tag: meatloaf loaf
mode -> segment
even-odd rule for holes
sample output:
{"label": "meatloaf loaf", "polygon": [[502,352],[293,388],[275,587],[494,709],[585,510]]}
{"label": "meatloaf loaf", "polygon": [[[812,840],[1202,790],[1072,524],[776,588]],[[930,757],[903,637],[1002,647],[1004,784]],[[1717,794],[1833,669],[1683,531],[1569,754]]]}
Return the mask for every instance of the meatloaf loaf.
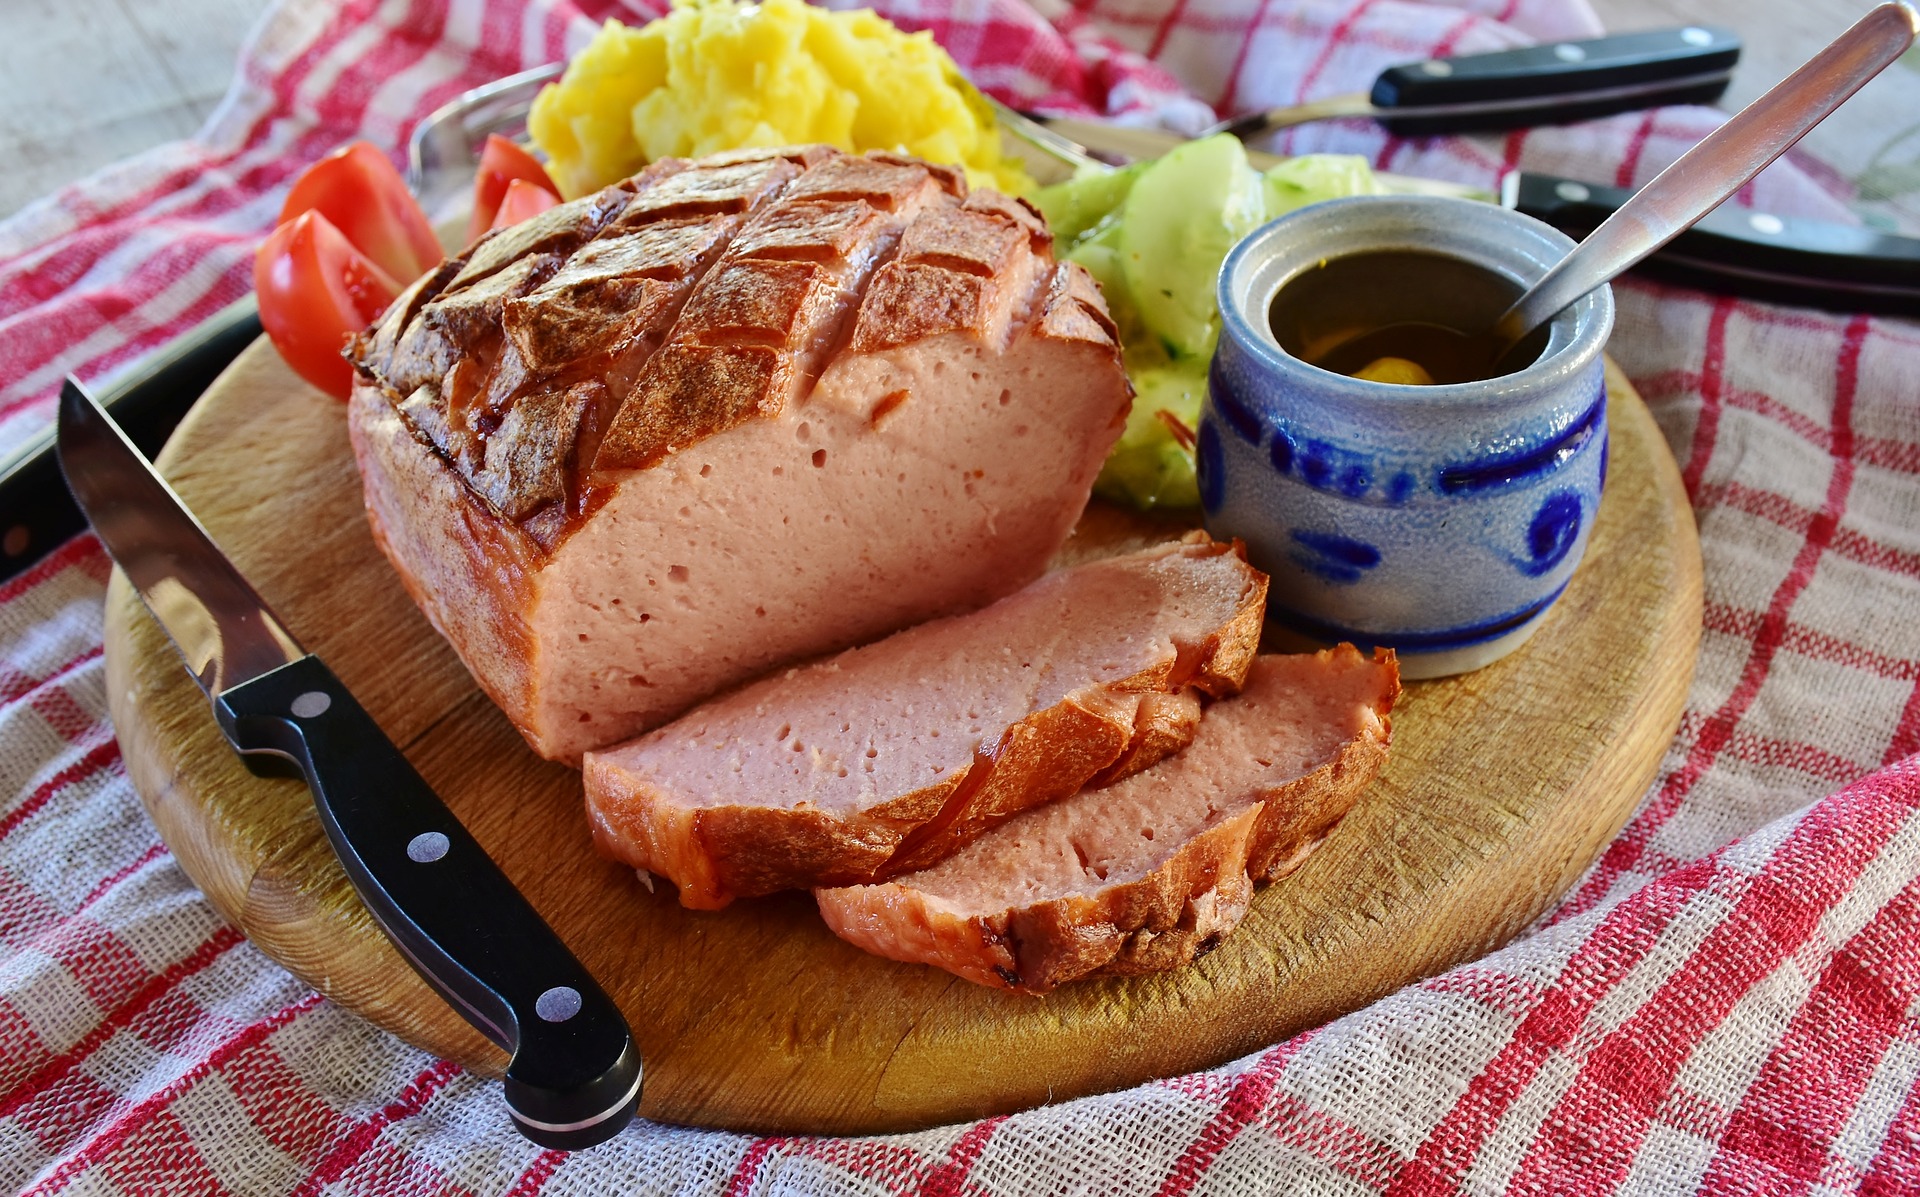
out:
{"label": "meatloaf loaf", "polygon": [[920,625],[873,644],[752,683],[626,745],[586,755],[585,776],[589,814],[599,846],[609,855],[678,883],[682,904],[701,909],[780,889],[868,881],[932,863],[1020,810],[1137,772],[1187,744],[1199,714],[1199,697],[1236,691],[1257,650],[1267,579],[1245,562],[1238,545],[1215,544],[1198,532],[1190,540],[1058,571],[982,610]]}
{"label": "meatloaf loaf", "polygon": [[660,723],[703,697],[789,660],[847,647],[934,616],[980,607],[1032,581],[1071,528],[1131,402],[1110,319],[1086,272],[1054,261],[1044,221],[1025,203],[968,187],[957,171],[885,154],[850,156],[816,146],[657,162],[633,178],[490,235],[410,288],[348,352],[358,371],[348,419],[374,534],[416,601],[538,753],[566,761]]}
{"label": "meatloaf loaf", "polygon": [[897,960],[930,963],[978,983],[1036,994],[1091,974],[1136,974],[1179,967],[1211,949],[1245,917],[1255,885],[1295,869],[1344,816],[1386,760],[1390,710],[1400,687],[1391,652],[1368,658],[1344,645],[1313,655],[1267,655],[1254,661],[1240,696],[1208,707],[1189,748],[1104,790],[1089,790],[1011,819],[932,867],[882,884],[820,890],[816,895],[824,919],[836,933],[871,952]]}

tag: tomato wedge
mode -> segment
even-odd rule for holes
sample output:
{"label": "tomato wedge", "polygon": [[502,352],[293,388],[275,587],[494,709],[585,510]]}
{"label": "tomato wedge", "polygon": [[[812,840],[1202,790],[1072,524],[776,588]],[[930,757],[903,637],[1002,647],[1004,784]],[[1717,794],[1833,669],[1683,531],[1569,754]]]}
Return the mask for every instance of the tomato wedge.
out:
{"label": "tomato wedge", "polygon": [[543,189],[558,200],[559,190],[538,160],[512,141],[497,134],[490,135],[484,145],[476,176],[473,209],[467,239],[469,244],[491,228],[497,227],[496,216],[514,180],[522,180]]}
{"label": "tomato wedge", "polygon": [[431,270],[445,255],[425,215],[387,156],[369,142],[356,141],[318,161],[299,176],[289,193],[279,218],[282,225],[311,210],[320,213],[339,234],[390,277],[404,284]]}
{"label": "tomato wedge", "polygon": [[354,373],[342,354],[347,338],[375,321],[405,285],[359,249],[318,209],[307,211],[280,225],[255,254],[254,277],[262,324],[280,354],[301,377],[339,400],[347,399]]}
{"label": "tomato wedge", "polygon": [[516,179],[510,181],[488,231],[511,226],[558,205],[561,201],[554,193],[528,180]]}

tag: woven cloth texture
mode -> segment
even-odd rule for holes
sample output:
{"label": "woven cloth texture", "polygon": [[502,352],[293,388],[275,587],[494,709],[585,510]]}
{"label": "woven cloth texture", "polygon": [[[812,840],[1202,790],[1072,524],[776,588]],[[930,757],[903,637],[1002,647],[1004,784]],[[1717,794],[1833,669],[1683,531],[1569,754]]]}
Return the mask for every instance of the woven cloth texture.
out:
{"label": "woven cloth texture", "polygon": [[[107,561],[90,537],[74,541],[0,591],[0,1187],[38,1194],[817,1193],[1773,1193],[1920,1192],[1920,401],[1920,327],[1804,311],[1625,282],[1612,350],[1657,414],[1696,506],[1706,569],[1705,642],[1680,731],[1633,821],[1553,914],[1507,948],[1227,1067],[975,1124],[876,1139],[766,1138],[638,1123],[603,1149],[544,1153],[509,1131],[496,1086],[401,1043],[324,1001],[253,948],[203,900],[163,846],[127,780],[106,710],[101,624]],[[639,20],[651,9],[508,0],[284,0],[262,18],[243,52],[233,90],[200,134],[98,173],[0,223],[0,454],[44,426],[61,375],[97,379],[188,330],[246,288],[249,256],[298,168],[352,135],[397,150],[418,118],[468,86],[564,56],[611,13]],[[975,79],[1007,101],[1192,128],[1221,113],[1359,89],[1391,63],[1601,32],[1581,0],[890,0],[881,9],[906,27],[931,29]],[[1512,164],[1623,185],[1644,182],[1721,118],[1707,108],[1673,108],[1515,135],[1406,141],[1353,121],[1302,127],[1276,148],[1359,152],[1383,168],[1487,185]],[[1785,213],[1848,219],[1826,172],[1788,159],[1745,189],[1736,202]]]}

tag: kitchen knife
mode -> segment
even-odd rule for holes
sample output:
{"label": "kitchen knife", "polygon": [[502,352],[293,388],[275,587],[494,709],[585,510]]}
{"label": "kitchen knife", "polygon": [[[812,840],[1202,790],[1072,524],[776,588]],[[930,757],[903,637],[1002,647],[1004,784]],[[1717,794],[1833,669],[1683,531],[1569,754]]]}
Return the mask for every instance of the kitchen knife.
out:
{"label": "kitchen knife", "polygon": [[572,1150],[605,1141],[628,1123],[636,1111],[641,1084],[641,1058],[618,1008],[317,656],[305,652],[103,409],[76,380],[69,378],[61,394],[57,435],[59,462],[80,508],[211,700],[217,724],[251,768],[265,755],[291,760],[309,783],[324,832],[362,900],[402,954],[444,999],[511,1057],[503,1083],[514,1125],[537,1145]]}
{"label": "kitchen knife", "polygon": [[[1214,127],[1244,138],[1308,122],[1343,117],[1369,118],[1401,136],[1422,136],[1565,123],[1668,104],[1712,103],[1725,91],[1742,47],[1737,35],[1715,26],[1690,26],[1431,60],[1391,67],[1378,76],[1369,93],[1337,96],[1250,114]],[[1089,122],[1041,116],[1041,121],[1074,141],[1094,144],[1080,135]]]}
{"label": "kitchen knife", "polygon": [[[1643,274],[1711,291],[1836,310],[1920,316],[1920,240],[1852,226],[1722,208],[1674,240],[1634,269]],[[1631,195],[1629,190],[1515,171],[1503,180],[1502,202],[1581,238]],[[1088,152],[1125,158],[1157,157],[1188,140],[1170,131],[1075,122],[1079,136],[1069,136],[1058,122],[1046,123],[1031,136],[1060,143],[1048,149],[1059,156]],[[1380,179],[1390,190],[1462,195],[1473,193],[1462,185],[1381,174]],[[1285,160],[1279,156],[1249,149],[1247,158],[1256,169],[1266,170]]]}
{"label": "kitchen knife", "polygon": [[[192,403],[261,331],[256,300],[250,293],[169,345],[153,353],[102,387],[101,400],[138,448],[148,455],[156,453]],[[60,478],[52,424],[0,461],[0,582],[21,573],[60,544],[85,529],[86,521]]]}
{"label": "kitchen knife", "polygon": [[[1920,316],[1920,240],[1859,227],[1752,211],[1723,205],[1674,239],[1635,270],[1649,276],[1710,291],[1849,312]],[[1525,172],[1512,172],[1503,181],[1501,202],[1582,239],[1632,195],[1632,190]]]}

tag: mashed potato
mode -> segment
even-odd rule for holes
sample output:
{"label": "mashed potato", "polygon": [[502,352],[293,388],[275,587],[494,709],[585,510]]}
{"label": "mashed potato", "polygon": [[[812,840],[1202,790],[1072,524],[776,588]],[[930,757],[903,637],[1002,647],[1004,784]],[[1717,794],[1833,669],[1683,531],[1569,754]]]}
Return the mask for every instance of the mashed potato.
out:
{"label": "mashed potato", "polygon": [[743,4],[728,0],[675,0],[671,13],[638,29],[610,21],[571,63],[560,81],[543,89],[533,106],[528,126],[535,144],[549,156],[549,172],[568,199],[615,181],[664,156],[696,156],[736,148],[823,142],[853,153],[881,148],[964,167],[973,183],[1018,192],[1033,186],[1017,163],[1002,158],[995,116],[926,32],[908,35],[870,11],[830,12],[796,0]]}

